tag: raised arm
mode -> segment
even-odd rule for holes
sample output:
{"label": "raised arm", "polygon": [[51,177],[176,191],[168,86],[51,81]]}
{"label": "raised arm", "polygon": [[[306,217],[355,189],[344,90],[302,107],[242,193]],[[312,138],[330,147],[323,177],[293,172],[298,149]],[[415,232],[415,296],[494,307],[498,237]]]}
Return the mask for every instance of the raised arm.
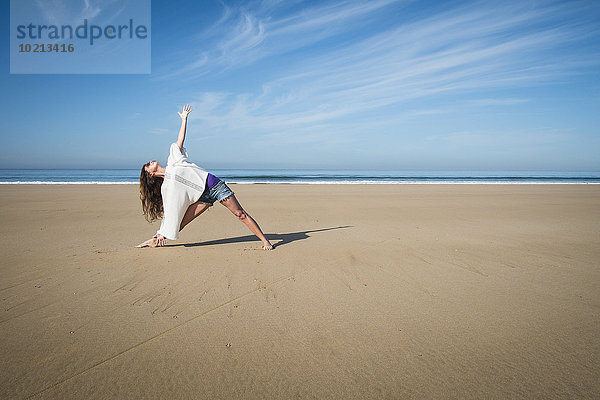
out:
{"label": "raised arm", "polygon": [[185,138],[186,133],[187,117],[188,115],[191,111],[191,106],[186,104],[183,108],[182,112],[178,112],[179,116],[181,117],[182,121],[179,133],[178,135],[177,144],[181,151],[183,149],[183,145]]}

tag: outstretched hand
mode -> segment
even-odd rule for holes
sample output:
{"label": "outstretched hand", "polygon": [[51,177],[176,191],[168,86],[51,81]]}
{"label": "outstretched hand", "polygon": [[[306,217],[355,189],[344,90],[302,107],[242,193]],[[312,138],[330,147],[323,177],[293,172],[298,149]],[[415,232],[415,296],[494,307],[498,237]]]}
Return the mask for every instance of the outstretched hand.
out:
{"label": "outstretched hand", "polygon": [[182,120],[186,120],[188,115],[191,111],[192,109],[190,105],[189,104],[184,106],[182,112],[178,112],[178,113]]}
{"label": "outstretched hand", "polygon": [[150,247],[161,247],[165,245],[166,241],[166,240],[162,235],[158,234],[153,237],[153,238],[149,239],[142,243],[136,246],[137,248]]}

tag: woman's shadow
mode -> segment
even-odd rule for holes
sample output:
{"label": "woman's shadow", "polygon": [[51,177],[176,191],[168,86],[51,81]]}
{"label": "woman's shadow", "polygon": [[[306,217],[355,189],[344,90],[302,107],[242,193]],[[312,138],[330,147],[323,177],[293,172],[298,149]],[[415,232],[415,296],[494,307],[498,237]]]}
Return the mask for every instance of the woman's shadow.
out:
{"label": "woman's shadow", "polygon": [[[273,247],[277,247],[300,240],[307,239],[310,237],[309,233],[319,232],[338,229],[348,228],[352,226],[339,226],[337,227],[325,228],[305,231],[279,234],[265,234],[268,240],[272,242]],[[207,246],[212,245],[227,244],[245,242],[255,242],[259,239],[253,235],[244,235],[246,236],[241,236],[223,239],[192,243],[172,244],[168,244],[164,247],[175,247],[179,246],[190,247]]]}

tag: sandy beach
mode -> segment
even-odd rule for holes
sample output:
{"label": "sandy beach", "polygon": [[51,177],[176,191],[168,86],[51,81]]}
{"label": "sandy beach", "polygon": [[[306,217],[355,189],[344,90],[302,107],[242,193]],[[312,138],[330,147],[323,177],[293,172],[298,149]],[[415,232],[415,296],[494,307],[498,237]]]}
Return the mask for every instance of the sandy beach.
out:
{"label": "sandy beach", "polygon": [[3,227],[0,244],[1,340],[0,399],[408,399],[590,399],[600,397],[600,185],[230,185],[243,206],[277,247],[271,252],[261,250],[259,241],[224,207],[217,204],[183,230],[178,241],[168,241],[166,248],[138,249],[134,246],[154,235],[159,223],[149,224],[142,217],[137,185],[0,185],[0,214]]}

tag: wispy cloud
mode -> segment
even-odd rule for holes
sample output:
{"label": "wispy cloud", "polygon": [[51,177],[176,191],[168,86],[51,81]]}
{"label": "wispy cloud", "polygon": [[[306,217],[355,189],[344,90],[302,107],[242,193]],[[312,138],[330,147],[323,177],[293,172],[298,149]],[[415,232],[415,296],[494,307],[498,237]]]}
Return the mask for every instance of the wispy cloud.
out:
{"label": "wispy cloud", "polygon": [[510,132],[494,130],[474,131],[465,131],[453,132],[435,135],[429,135],[424,138],[424,143],[434,144],[438,147],[446,149],[463,148],[479,149],[483,148],[490,149],[499,149],[503,151],[513,151],[524,148],[530,149],[542,146],[569,143],[573,136],[573,132],[569,131],[555,129],[550,127],[522,130]]}
{"label": "wispy cloud", "polygon": [[91,19],[98,15],[101,11],[101,7],[100,7],[96,4],[92,4],[91,5],[90,0],[84,0],[84,7],[80,14],[80,18],[85,19]]}
{"label": "wispy cloud", "polygon": [[279,56],[317,43],[327,38],[351,31],[362,24],[361,20],[393,3],[399,3],[399,0],[377,0],[368,2],[346,1],[328,4],[312,3],[291,12],[287,9],[294,2],[279,2],[272,4],[265,2],[258,2],[238,7],[223,5],[224,12],[217,22],[192,39],[197,43],[204,43],[211,39],[215,40],[212,47],[200,53],[183,65],[173,66],[172,70],[159,76],[159,79],[167,79],[185,74],[188,79],[214,72],[243,67],[270,56]]}
{"label": "wispy cloud", "polygon": [[[368,17],[393,5],[391,1],[344,2],[322,5],[311,3],[282,12],[266,7],[226,8],[220,21],[207,32],[218,39],[214,47],[203,53],[199,59],[179,69],[197,73],[195,77],[217,70],[247,67],[265,57],[276,55],[283,64],[288,53],[314,44],[342,33],[357,38],[330,44],[325,50],[308,48],[301,61],[276,72],[279,77],[263,82],[261,90],[255,93],[215,92],[199,93],[195,106],[205,112],[193,115],[207,126],[226,131],[255,130],[295,140],[294,135],[316,128],[326,129],[330,139],[351,125],[362,118],[361,128],[382,124],[381,119],[394,123],[403,118],[440,112],[459,101],[463,106],[480,107],[517,105],[531,100],[494,94],[508,88],[519,88],[552,83],[587,67],[598,66],[600,58],[596,48],[587,52],[572,50],[570,46],[598,36],[599,29],[587,12],[588,3],[538,3],[534,6],[520,2],[499,3],[475,2],[442,11],[433,10],[425,16],[404,15],[396,23],[381,29],[368,24]],[[418,100],[428,98],[446,104],[439,107],[417,105]],[[396,3],[394,11],[401,16],[403,8]],[[351,116],[353,123],[343,122]]]}
{"label": "wispy cloud", "polygon": [[480,98],[482,99],[477,99],[465,102],[465,105],[469,107],[496,106],[509,106],[531,102],[531,99],[523,98]]}
{"label": "wispy cloud", "polygon": [[74,25],[82,23],[83,19],[93,20],[97,23],[108,23],[115,20],[122,12],[125,9],[128,2],[121,2],[121,7],[117,7],[117,0],[80,0],[76,1],[54,0],[35,0],[37,10],[47,23],[53,25],[60,25],[69,24]]}
{"label": "wispy cloud", "polygon": [[66,4],[61,0],[36,0],[35,3],[37,7],[37,10],[45,20],[47,23],[57,25],[68,21],[67,16],[71,10],[68,10]]}
{"label": "wispy cloud", "polygon": [[164,135],[169,133],[173,133],[173,129],[161,128],[151,128],[150,131],[153,134],[160,135]]}

